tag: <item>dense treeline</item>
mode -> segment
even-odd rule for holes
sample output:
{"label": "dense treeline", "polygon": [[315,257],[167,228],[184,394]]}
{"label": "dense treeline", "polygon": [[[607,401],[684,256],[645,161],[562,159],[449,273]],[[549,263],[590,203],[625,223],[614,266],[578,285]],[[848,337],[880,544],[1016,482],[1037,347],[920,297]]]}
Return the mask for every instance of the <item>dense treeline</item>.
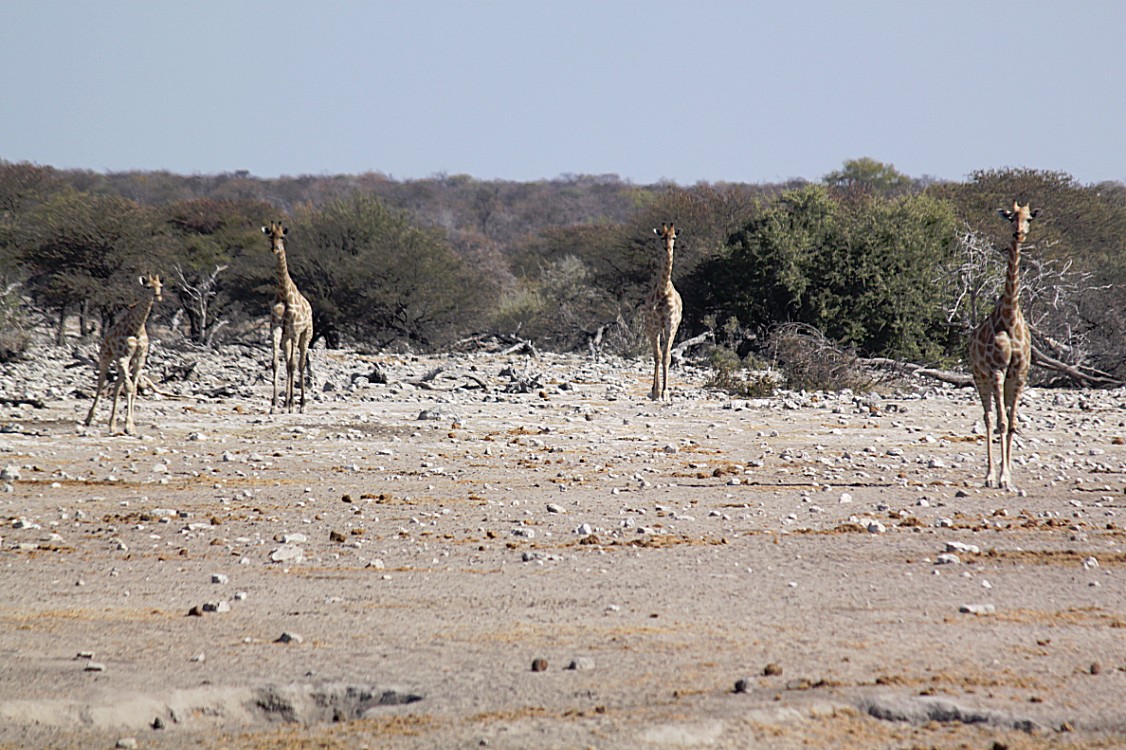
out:
{"label": "dense treeline", "polygon": [[800,322],[861,353],[951,365],[963,356],[965,331],[991,305],[1000,283],[1008,226],[995,212],[1016,198],[1042,210],[1025,253],[1025,306],[1042,344],[1062,359],[1126,375],[1126,247],[1126,184],[1081,185],[1066,174],[1025,169],[981,171],[958,183],[911,178],[873,159],[857,159],[815,183],[635,185],[611,175],[566,177],[533,183],[481,181],[462,175],[403,181],[379,174],[261,179],[245,173],[182,176],[164,172],[95,173],[0,161],[0,357],[17,355],[27,337],[20,325],[38,316],[54,322],[60,342],[76,320],[81,335],[100,329],[135,295],[135,276],[159,271],[170,288],[155,317],[198,345],[259,335],[274,288],[273,258],[258,229],[275,219],[288,224],[290,272],[313,306],[315,337],[334,347],[345,341],[372,347],[440,348],[472,334],[514,334],[560,351],[586,347],[596,335],[603,346],[630,354],[642,352],[636,306],[651,284],[659,256],[651,228],[673,220],[680,230],[674,279],[686,302],[682,338],[713,329],[720,344],[744,354],[764,345],[778,325]]}

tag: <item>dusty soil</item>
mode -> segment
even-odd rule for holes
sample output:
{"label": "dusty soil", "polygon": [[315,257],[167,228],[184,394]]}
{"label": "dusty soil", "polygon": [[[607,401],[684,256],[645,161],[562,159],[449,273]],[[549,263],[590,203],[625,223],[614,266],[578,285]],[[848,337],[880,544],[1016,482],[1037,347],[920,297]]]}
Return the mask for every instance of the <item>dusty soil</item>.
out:
{"label": "dusty soil", "polygon": [[[924,384],[871,394],[785,394],[745,401],[703,389],[706,371],[676,371],[672,404],[648,402],[647,363],[485,355],[423,359],[321,353],[323,381],[305,413],[269,415],[269,385],[256,376],[260,363],[226,364],[229,397],[203,382],[174,397],[141,397],[136,418],[142,437],[107,436],[108,403],[92,428],[82,427],[94,375],[82,367],[36,392],[36,376],[12,366],[4,373],[9,396],[38,392],[43,405],[0,406],[0,467],[7,467],[0,500],[0,747],[141,747],[473,748],[1126,747],[1126,412],[1123,392],[1031,391],[1014,467],[1019,494],[985,488],[980,409],[969,391]],[[355,377],[379,365],[389,384]]]}

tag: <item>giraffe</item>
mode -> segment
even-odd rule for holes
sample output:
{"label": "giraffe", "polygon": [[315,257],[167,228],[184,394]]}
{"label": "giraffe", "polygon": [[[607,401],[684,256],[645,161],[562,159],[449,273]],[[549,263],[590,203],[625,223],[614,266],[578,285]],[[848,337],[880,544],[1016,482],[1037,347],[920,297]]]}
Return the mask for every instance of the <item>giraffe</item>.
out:
{"label": "giraffe", "polygon": [[305,373],[309,347],[312,336],[312,313],[310,303],[298,290],[288,271],[285,247],[285,237],[289,230],[279,223],[271,222],[269,227],[262,227],[262,231],[270,240],[271,248],[277,259],[278,286],[271,314],[273,393],[270,414],[274,414],[278,407],[278,372],[280,360],[284,349],[286,365],[286,387],[283,406],[292,414],[294,403],[295,377],[300,384],[301,393],[299,411],[303,413],[306,401],[305,388]]}
{"label": "giraffe", "polygon": [[674,244],[679,232],[673,224],[662,224],[660,228],[652,230],[664,244],[665,253],[660,274],[653,288],[644,300],[642,309],[644,314],[647,335],[651,343],[654,362],[653,383],[650,398],[654,400],[665,400],[668,396],[668,371],[671,358],[672,344],[681,320],[683,307],[681,297],[672,283]]}
{"label": "giraffe", "polygon": [[91,425],[102,389],[111,363],[116,363],[117,381],[114,392],[110,418],[110,433],[116,434],[118,399],[124,390],[126,394],[125,434],[133,435],[136,431],[133,414],[136,395],[148,352],[149,340],[146,329],[146,322],[154,303],[162,300],[162,283],[159,275],[139,276],[140,283],[152,293],[129,306],[105,332],[99,353],[97,382],[93,402],[85,420],[87,426]]}
{"label": "giraffe", "polygon": [[[1031,337],[1019,306],[1020,278],[1020,251],[1032,221],[1040,212],[1030,210],[1029,205],[1020,206],[1015,199],[1011,209],[1002,209],[997,212],[1013,225],[1013,237],[1007,252],[1007,273],[1003,292],[992,312],[974,331],[969,341],[969,354],[975,386],[983,406],[986,438],[988,468],[985,483],[987,487],[1014,489],[1011,474],[1011,453],[1013,436],[1017,427],[1017,408],[1021,392],[1026,384],[1031,358]],[[1000,466],[994,464],[991,409],[996,404],[1000,445]]]}

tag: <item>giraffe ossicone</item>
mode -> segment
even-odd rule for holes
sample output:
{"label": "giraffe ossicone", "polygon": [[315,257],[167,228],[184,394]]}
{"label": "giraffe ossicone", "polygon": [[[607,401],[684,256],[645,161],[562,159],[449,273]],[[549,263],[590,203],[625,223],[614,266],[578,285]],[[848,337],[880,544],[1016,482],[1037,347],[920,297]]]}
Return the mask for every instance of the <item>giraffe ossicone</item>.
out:
{"label": "giraffe ossicone", "polygon": [[[1031,335],[1020,309],[1020,247],[1027,237],[1031,222],[1040,212],[1014,200],[1011,209],[999,209],[998,214],[1013,225],[1013,236],[1006,253],[1007,265],[1004,290],[993,310],[975,329],[969,341],[969,354],[974,383],[983,407],[987,450],[986,486],[1011,490],[1015,488],[1012,481],[1011,458],[1013,437],[1016,431],[1019,399],[1026,385],[1031,361]],[[994,464],[991,411],[996,406],[1001,459]]]}
{"label": "giraffe ossicone", "polygon": [[301,392],[299,410],[303,413],[306,401],[305,378],[308,351],[312,336],[312,313],[310,303],[300,292],[288,272],[285,242],[288,229],[279,222],[272,222],[268,227],[263,226],[262,231],[268,238],[277,262],[277,290],[271,310],[271,329],[273,390],[270,414],[278,409],[278,373],[281,359],[284,353],[286,368],[286,382],[283,407],[292,414],[294,403],[295,380],[299,383]]}
{"label": "giraffe ossicone", "polygon": [[95,412],[111,363],[116,365],[117,380],[114,390],[110,419],[110,433],[117,434],[117,411],[119,397],[125,392],[126,402],[125,434],[136,434],[134,411],[136,396],[149,347],[146,323],[154,303],[162,300],[162,282],[159,275],[139,276],[139,283],[150,291],[146,295],[126,309],[105,332],[99,353],[98,372],[93,401],[85,420],[87,426],[92,424]]}
{"label": "giraffe ossicone", "polygon": [[653,288],[644,299],[642,309],[647,335],[651,345],[654,364],[653,380],[650,399],[662,401],[668,399],[668,372],[671,360],[672,344],[682,318],[683,306],[681,296],[673,286],[672,275],[675,242],[679,232],[672,223],[663,224],[653,230],[662,243],[665,251],[660,271]]}

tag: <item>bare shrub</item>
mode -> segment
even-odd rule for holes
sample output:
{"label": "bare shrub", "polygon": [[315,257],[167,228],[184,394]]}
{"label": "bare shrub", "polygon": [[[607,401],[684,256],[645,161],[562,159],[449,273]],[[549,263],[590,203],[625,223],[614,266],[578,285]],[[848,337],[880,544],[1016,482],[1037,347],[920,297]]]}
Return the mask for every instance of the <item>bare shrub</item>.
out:
{"label": "bare shrub", "polygon": [[783,373],[790,388],[797,390],[815,390],[838,391],[842,390],[865,391],[871,390],[877,382],[873,374],[864,368],[855,352],[844,348],[824,336],[818,329],[803,323],[789,323],[778,327],[771,333],[767,346],[769,353]]}
{"label": "bare shrub", "polygon": [[24,311],[21,305],[20,284],[16,282],[4,284],[0,289],[0,363],[10,362],[22,357],[30,346],[31,336],[27,329]]}

